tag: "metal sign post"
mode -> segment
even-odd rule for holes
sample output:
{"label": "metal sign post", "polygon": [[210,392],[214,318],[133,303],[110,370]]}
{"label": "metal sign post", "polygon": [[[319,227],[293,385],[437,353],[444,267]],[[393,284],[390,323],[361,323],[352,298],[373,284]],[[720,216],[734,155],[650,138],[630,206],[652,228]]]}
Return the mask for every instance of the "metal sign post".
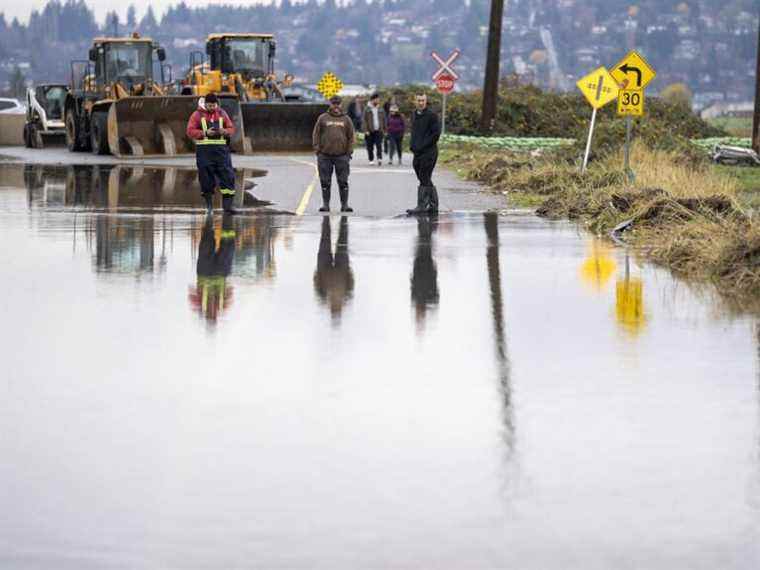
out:
{"label": "metal sign post", "polygon": [[456,80],[453,76],[447,73],[442,73],[435,79],[438,92],[442,94],[442,134],[446,133],[445,132],[446,108],[447,100],[447,95],[454,89]]}
{"label": "metal sign post", "polygon": [[442,95],[442,116],[441,135],[445,135],[446,115],[446,110],[447,94],[445,91]]}
{"label": "metal sign post", "polygon": [[590,152],[593,133],[597,113],[597,109],[595,106],[593,109],[588,138],[581,172],[585,172],[587,168],[588,161]]}
{"label": "metal sign post", "polygon": [[651,67],[643,56],[635,51],[631,51],[619,62],[613,68],[610,73],[621,87],[618,98],[617,111],[618,116],[626,116],[626,124],[625,161],[624,167],[626,176],[629,183],[633,183],[636,179],[630,164],[630,159],[632,132],[632,116],[644,116],[645,102],[645,88],[656,76],[656,71]]}
{"label": "metal sign post", "polygon": [[629,115],[626,119],[626,132],[625,155],[625,172],[628,179],[629,183],[633,183],[635,180],[635,175],[630,166],[630,155],[632,132],[632,119]]}
{"label": "metal sign post", "polygon": [[458,74],[453,69],[452,64],[460,56],[460,52],[457,48],[449,56],[446,61],[434,51],[431,54],[432,58],[438,63],[440,67],[432,76],[433,81],[435,81],[438,92],[442,94],[441,135],[445,134],[446,117],[447,95],[454,89],[456,82],[459,78]]}
{"label": "metal sign post", "polygon": [[609,103],[618,96],[619,88],[617,84],[610,75],[606,68],[600,67],[579,80],[577,86],[592,107],[593,110],[586,149],[582,166],[581,173],[586,171],[590,153],[591,143],[598,109]]}

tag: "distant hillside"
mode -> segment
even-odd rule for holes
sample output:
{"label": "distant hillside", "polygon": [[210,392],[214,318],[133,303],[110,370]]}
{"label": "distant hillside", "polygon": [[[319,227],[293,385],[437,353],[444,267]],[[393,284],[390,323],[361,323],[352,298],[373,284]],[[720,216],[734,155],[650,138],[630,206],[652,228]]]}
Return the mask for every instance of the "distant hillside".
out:
{"label": "distant hillside", "polygon": [[[434,66],[429,54],[432,49],[446,52],[456,47],[463,51],[457,66],[462,76],[461,89],[481,86],[490,1],[486,0],[402,0],[367,3],[361,0],[337,4],[335,0],[308,1],[296,4],[283,0],[275,6],[230,7],[216,4],[195,10],[181,3],[168,11],[159,21],[150,9],[140,16],[132,6],[125,22],[111,14],[105,23],[98,23],[84,0],[52,0],[40,12],[33,12],[27,26],[0,16],[0,86],[7,90],[16,66],[28,79],[67,81],[70,60],[85,58],[92,36],[103,33],[139,31],[160,41],[166,48],[176,77],[185,71],[190,51],[203,49],[203,37],[213,31],[272,31],[279,40],[278,65],[280,72],[290,71],[306,82],[314,82],[325,70],[334,70],[345,82],[385,84],[428,82]],[[519,74],[525,82],[560,90],[572,89],[576,78],[600,64],[611,65],[630,48],[640,48],[659,73],[653,88],[654,92],[675,81],[687,83],[700,101],[749,99],[752,95],[758,19],[756,0],[690,0],[509,0],[505,14],[502,59],[502,72]]]}

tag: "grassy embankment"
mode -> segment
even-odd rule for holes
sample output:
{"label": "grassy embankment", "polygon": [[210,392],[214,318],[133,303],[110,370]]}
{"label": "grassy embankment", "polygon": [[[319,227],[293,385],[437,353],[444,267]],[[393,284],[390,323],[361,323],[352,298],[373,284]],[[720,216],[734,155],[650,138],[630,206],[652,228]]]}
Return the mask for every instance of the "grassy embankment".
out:
{"label": "grassy embankment", "polygon": [[[723,166],[715,166],[717,171],[736,180],[738,187],[738,194],[740,201],[745,203],[754,210],[760,208],[760,168],[754,168]],[[727,117],[708,121],[712,126],[723,129],[731,136],[748,141],[752,134],[752,118]]]}
{"label": "grassy embankment", "polygon": [[[746,308],[760,310],[760,228],[753,212],[760,190],[754,169],[716,168],[702,149],[690,143],[690,139],[726,136],[726,132],[703,122],[688,110],[650,98],[646,118],[636,121],[632,165],[637,176],[631,184],[623,173],[624,122],[616,118],[611,107],[601,111],[588,172],[580,174],[578,164],[590,112],[588,106],[575,95],[544,94],[533,88],[510,86],[502,90],[494,134],[502,136],[533,136],[573,138],[576,144],[547,148],[540,153],[512,150],[506,144],[497,149],[459,142],[445,144],[440,158],[465,178],[481,182],[493,191],[507,194],[512,205],[537,207],[538,215],[575,220],[597,234],[606,235],[621,223],[628,222],[628,229],[620,236],[652,260],[666,266],[681,276],[717,284],[719,291]],[[479,103],[477,95],[459,95],[450,99],[449,133],[464,135],[475,133]],[[399,93],[402,104],[410,101],[409,93]]]}

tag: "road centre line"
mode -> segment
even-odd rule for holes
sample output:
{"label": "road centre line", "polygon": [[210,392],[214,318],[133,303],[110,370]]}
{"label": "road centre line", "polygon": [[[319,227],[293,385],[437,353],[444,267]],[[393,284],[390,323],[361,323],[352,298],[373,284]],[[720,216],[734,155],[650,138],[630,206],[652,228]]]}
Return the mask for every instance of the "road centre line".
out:
{"label": "road centre line", "polygon": [[313,192],[318,179],[318,174],[315,174],[310,183],[307,187],[296,209],[296,216],[303,216],[310,199]]}
{"label": "road centre line", "polygon": [[318,170],[315,163],[289,157],[288,160],[303,165],[308,166],[314,169],[314,175],[304,192],[299,202],[295,212],[297,216],[303,216],[307,207],[316,184],[318,180]]}
{"label": "road centre line", "polygon": [[[297,216],[303,216],[308,205],[316,185],[319,179],[318,169],[314,163],[289,157],[288,160],[306,166],[313,168],[315,172],[314,176],[305,190],[299,202],[295,212]],[[377,167],[367,167],[352,170],[352,173],[359,174],[366,174],[368,173],[377,174],[381,173],[386,174],[403,174],[408,175],[412,171],[406,170],[394,170],[384,169]]]}

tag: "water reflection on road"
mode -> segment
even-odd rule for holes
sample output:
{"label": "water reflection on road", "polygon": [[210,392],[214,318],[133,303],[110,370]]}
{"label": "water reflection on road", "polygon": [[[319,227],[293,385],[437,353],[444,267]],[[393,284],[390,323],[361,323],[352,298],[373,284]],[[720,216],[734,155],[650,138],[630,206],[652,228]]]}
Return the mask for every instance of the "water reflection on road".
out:
{"label": "water reflection on road", "polygon": [[192,305],[209,323],[215,323],[222,312],[231,306],[233,289],[227,283],[227,277],[231,274],[235,250],[235,233],[232,216],[224,215],[222,219],[222,225],[217,245],[213,217],[207,217],[203,227],[198,247],[197,270],[197,280],[195,288],[191,288],[189,296]]}
{"label": "water reflection on road", "polygon": [[317,266],[313,276],[314,289],[318,298],[329,310],[333,325],[339,325],[344,307],[351,298],[354,288],[354,276],[350,265],[349,252],[349,222],[347,216],[340,216],[339,229],[334,255],[332,248],[331,218],[326,215],[322,220],[318,254],[317,255]]}
{"label": "water reflection on road", "polygon": [[437,267],[433,254],[433,236],[438,224],[438,216],[424,216],[416,218],[417,230],[417,235],[411,279],[411,297],[415,311],[415,315],[418,331],[423,332],[428,311],[436,309],[440,298],[439,292]]}
{"label": "water reflection on road", "polygon": [[571,226],[518,215],[450,214],[416,220],[281,215],[266,205],[243,216],[206,218],[198,212],[193,192],[176,183],[163,202],[166,172],[139,176],[158,181],[141,190],[134,173],[119,176],[118,199],[109,198],[109,174],[55,172],[0,179],[0,218],[5,244],[0,252],[3,374],[0,378],[0,568],[408,568],[754,568],[760,564],[760,330],[753,318],[723,314],[718,306],[626,252],[580,236]]}
{"label": "water reflection on road", "polygon": [[[164,167],[137,165],[50,165],[31,164],[23,167],[23,175],[30,207],[52,209],[65,208],[86,208],[91,210],[152,213],[157,210],[164,212],[187,211],[194,208],[199,209],[203,206],[196,169],[191,167]],[[265,206],[270,204],[256,199],[251,190],[255,185],[253,179],[265,176],[266,171],[251,169],[236,169],[237,206]],[[220,207],[220,196],[216,195],[216,207]]]}

